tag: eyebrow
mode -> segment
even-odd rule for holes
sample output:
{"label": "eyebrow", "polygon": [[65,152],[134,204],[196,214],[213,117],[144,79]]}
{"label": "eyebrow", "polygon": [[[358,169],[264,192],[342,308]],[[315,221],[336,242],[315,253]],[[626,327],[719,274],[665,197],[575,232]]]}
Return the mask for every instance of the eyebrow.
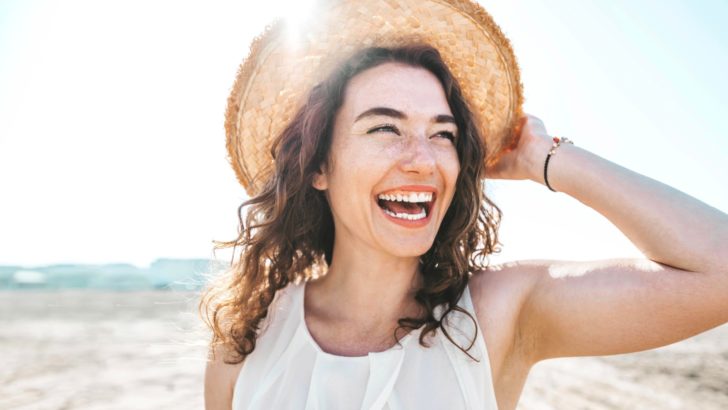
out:
{"label": "eyebrow", "polygon": [[[364,118],[372,116],[386,116],[395,118],[400,119],[407,119],[407,115],[402,112],[392,108],[386,107],[374,107],[365,111],[358,115],[354,121],[354,123]],[[432,121],[436,123],[448,123],[457,124],[453,116],[449,115],[440,114],[433,117]]]}

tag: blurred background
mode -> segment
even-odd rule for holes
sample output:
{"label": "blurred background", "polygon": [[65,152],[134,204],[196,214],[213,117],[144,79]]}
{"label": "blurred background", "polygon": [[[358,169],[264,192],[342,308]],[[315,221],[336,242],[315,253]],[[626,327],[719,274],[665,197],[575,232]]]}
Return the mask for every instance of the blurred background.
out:
{"label": "blurred background", "polygon": [[[212,241],[237,237],[237,208],[246,197],[226,159],[223,117],[227,95],[250,42],[276,14],[296,18],[307,15],[311,1],[295,0],[194,2],[180,1],[0,0],[0,350],[11,364],[0,369],[0,408],[201,408],[205,340],[194,308],[204,273],[231,256],[222,251],[212,255]],[[614,162],[679,189],[725,212],[728,208],[728,144],[723,127],[728,106],[727,3],[719,0],[690,1],[488,1],[480,1],[511,40],[521,67],[526,111],[543,119],[549,131]],[[520,409],[574,408],[728,408],[728,330],[718,328],[683,342],[653,351],[602,358],[560,359],[537,364],[528,380]],[[487,181],[488,193],[504,213],[501,228],[502,251],[491,262],[538,258],[586,260],[642,255],[607,219],[572,198],[528,181]]]}

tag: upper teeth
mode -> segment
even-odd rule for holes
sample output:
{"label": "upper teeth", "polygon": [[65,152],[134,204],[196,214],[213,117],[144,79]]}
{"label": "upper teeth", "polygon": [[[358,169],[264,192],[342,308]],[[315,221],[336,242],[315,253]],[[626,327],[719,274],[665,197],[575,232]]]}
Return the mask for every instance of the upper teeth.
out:
{"label": "upper teeth", "polygon": [[432,199],[432,192],[421,192],[419,193],[413,192],[408,194],[400,194],[402,193],[394,194],[381,194],[377,197],[380,199],[389,201],[410,202],[430,202]]}

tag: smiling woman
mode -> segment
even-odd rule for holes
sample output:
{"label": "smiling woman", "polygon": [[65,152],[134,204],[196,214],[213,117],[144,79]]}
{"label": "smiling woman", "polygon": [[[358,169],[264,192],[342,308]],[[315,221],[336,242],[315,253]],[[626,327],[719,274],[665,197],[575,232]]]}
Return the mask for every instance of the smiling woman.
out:
{"label": "smiling woman", "polygon": [[[226,300],[217,300],[218,323],[211,323],[221,341],[238,356],[231,362],[240,362],[256,348],[256,330],[273,303],[282,308],[289,301],[273,302],[279,288],[284,298],[300,298],[301,322],[289,322],[290,331],[309,335],[310,343],[297,352],[297,357],[322,355],[343,365],[372,355],[397,352],[401,332],[418,331],[421,346],[426,346],[425,337],[443,326],[442,304],[470,319],[473,332],[459,342],[446,330],[432,340],[440,347],[427,356],[448,362],[453,347],[477,361],[467,367],[460,364],[459,370],[474,372],[483,382],[473,397],[441,396],[441,406],[495,398],[485,387],[492,385],[481,344],[474,350],[476,324],[472,306],[460,299],[467,290],[467,275],[459,274],[485,268],[475,253],[493,253],[500,211],[485,196],[480,181],[484,171],[485,149],[459,87],[435,48],[415,44],[399,48],[366,48],[345,61],[332,76],[313,88],[307,100],[272,146],[277,167],[261,192],[245,204],[250,206],[240,239],[225,245],[244,247],[242,271],[207,294],[209,302],[236,287],[238,294]],[[236,408],[255,407],[267,402],[277,408],[276,392],[242,382],[269,365],[249,360],[235,390]],[[346,407],[370,397],[404,394],[377,387],[363,389],[366,383],[344,387],[355,398],[344,401]],[[311,395],[332,408],[342,404],[330,386],[322,385]],[[400,372],[411,372],[421,361],[394,355],[392,365],[401,362]],[[221,329],[222,315],[231,315],[230,330]],[[428,381],[441,385],[454,376],[444,371],[443,378]],[[263,255],[273,255],[267,267],[256,262]],[[289,282],[309,281],[310,286],[287,287]],[[326,269],[325,275],[315,276],[311,269]],[[274,358],[285,353],[281,351],[260,357]]]}
{"label": "smiling woman", "polygon": [[[209,409],[318,408],[406,409],[411,408],[515,408],[528,373],[535,362],[554,357],[615,354],[653,348],[680,340],[728,321],[728,257],[722,249],[728,238],[728,216],[670,187],[619,166],[548,133],[539,118],[521,114],[521,91],[518,67],[507,39],[478,4],[460,0],[346,0],[327,3],[317,22],[298,37],[275,24],[258,38],[240,69],[228,101],[226,128],[231,165],[251,198],[240,207],[239,237],[219,247],[242,247],[229,272],[208,288],[199,306],[212,331],[211,354],[206,373],[206,402]],[[484,177],[507,179],[527,179],[567,194],[607,217],[643,252],[647,259],[590,262],[526,261],[490,266],[487,257],[497,250],[501,211],[484,193]]]}

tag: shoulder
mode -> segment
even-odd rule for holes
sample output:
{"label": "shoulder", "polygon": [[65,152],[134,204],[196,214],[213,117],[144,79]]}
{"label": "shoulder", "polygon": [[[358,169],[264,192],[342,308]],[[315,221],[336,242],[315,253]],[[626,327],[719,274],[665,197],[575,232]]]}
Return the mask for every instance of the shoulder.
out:
{"label": "shoulder", "polygon": [[[234,389],[241,371],[246,360],[233,364],[228,364],[239,359],[236,352],[229,347],[217,344],[214,349],[210,349],[206,366],[204,387],[205,393],[205,409],[213,410],[231,409]],[[283,326],[287,332],[296,327],[286,327],[286,320],[281,320],[290,314],[290,310],[296,307],[292,305],[293,293],[303,291],[303,284],[289,283],[286,287],[278,290],[269,306],[266,314],[261,320],[256,338],[255,353],[263,348],[265,356],[274,357],[262,342],[266,336],[278,337]],[[297,293],[300,298],[302,293]],[[274,319],[278,315],[278,320]]]}
{"label": "shoulder", "polygon": [[469,283],[471,290],[471,294],[476,292],[493,297],[498,297],[507,294],[512,297],[514,293],[521,295],[525,295],[535,282],[538,277],[546,261],[532,260],[520,260],[499,264],[491,265],[484,269],[472,273]]}
{"label": "shoulder", "polygon": [[522,260],[493,265],[486,268],[472,273],[469,284],[474,305],[479,303],[478,310],[493,312],[493,309],[501,315],[507,312],[511,315],[519,313],[536,283],[546,270],[547,266],[546,261],[532,260]]}
{"label": "shoulder", "polygon": [[225,362],[233,357],[230,350],[220,345],[211,350],[207,362],[205,373],[204,390],[205,408],[208,410],[231,410],[234,387],[238,376],[242,368],[244,361],[237,364],[229,364]]}
{"label": "shoulder", "polygon": [[506,366],[506,362],[516,360],[528,362],[532,346],[528,335],[523,332],[524,319],[522,315],[530,294],[538,279],[542,274],[542,261],[516,261],[493,265],[472,273],[469,283],[470,292],[478,322],[483,331],[490,358],[493,363],[495,372],[496,368]]}

